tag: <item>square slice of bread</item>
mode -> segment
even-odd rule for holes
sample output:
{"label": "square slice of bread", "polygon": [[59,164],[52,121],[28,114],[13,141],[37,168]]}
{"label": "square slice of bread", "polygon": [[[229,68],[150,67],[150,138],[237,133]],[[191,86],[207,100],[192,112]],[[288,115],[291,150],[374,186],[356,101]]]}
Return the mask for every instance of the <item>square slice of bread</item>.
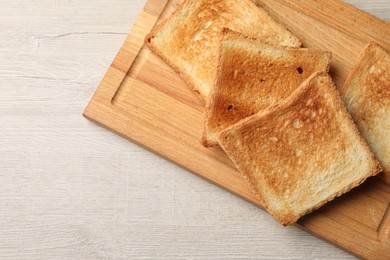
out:
{"label": "square slice of bread", "polygon": [[376,157],[380,162],[383,169],[384,177],[387,183],[390,184],[390,57],[388,52],[377,43],[371,42],[364,49],[360,55],[357,62],[340,91],[348,110],[351,114],[361,133],[374,153]]}
{"label": "square slice of bread", "polygon": [[267,107],[275,104],[288,96],[299,87],[302,82],[315,72],[320,71],[328,71],[332,53],[326,51],[311,49],[301,49],[265,44],[257,40],[247,38],[241,34],[225,29],[222,37],[217,74],[214,85],[206,103],[204,118],[204,128],[201,143],[207,147],[216,145],[218,136],[222,130],[246,117],[250,116]]}
{"label": "square slice of bread", "polygon": [[146,37],[145,42],[148,47],[174,69],[193,90],[197,93],[201,100],[205,101],[213,84],[216,72],[220,34],[222,29],[226,27],[263,41],[269,43],[295,47],[301,47],[301,41],[281,25],[277,23],[262,9],[258,7],[250,0],[185,0],[169,18],[158,26]]}
{"label": "square slice of bread", "polygon": [[331,79],[326,72],[312,74],[297,90],[282,103],[241,121],[225,130],[219,137],[219,143],[242,173],[267,210],[283,225],[288,225],[295,222],[302,216],[310,212],[362,183],[367,177],[377,174],[380,170],[379,164],[358,131],[346,109]]}

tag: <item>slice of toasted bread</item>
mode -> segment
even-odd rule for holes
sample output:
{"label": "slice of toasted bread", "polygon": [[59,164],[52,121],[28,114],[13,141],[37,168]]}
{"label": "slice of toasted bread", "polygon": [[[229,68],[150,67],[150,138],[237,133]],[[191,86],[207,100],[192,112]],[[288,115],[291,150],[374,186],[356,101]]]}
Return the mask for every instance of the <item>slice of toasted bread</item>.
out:
{"label": "slice of toasted bread", "polygon": [[258,7],[250,0],[186,0],[178,8],[167,20],[158,26],[146,37],[145,41],[147,46],[175,70],[203,101],[205,101],[209,93],[215,78],[217,64],[219,40],[219,36],[222,29],[226,27],[263,41],[269,43],[295,47],[301,47],[301,42],[297,38],[281,25],[277,23],[262,9]]}
{"label": "slice of toasted bread", "polygon": [[217,144],[217,138],[221,131],[227,127],[285,98],[298,88],[301,83],[316,71],[328,71],[332,53],[324,51],[311,49],[286,48],[279,46],[265,44],[228,30],[224,30],[221,45],[216,80],[207,102],[204,117],[204,129],[202,139],[202,144],[207,147]]}
{"label": "slice of toasted bread", "polygon": [[263,203],[264,207],[283,225],[288,225],[296,222],[298,218],[308,213],[363,182],[367,177],[377,174],[380,170],[379,164],[358,131],[346,109],[331,79],[326,72],[312,74],[295,92],[278,105],[260,112],[251,117],[245,119],[223,131],[219,138],[219,143],[248,181],[254,192]]}
{"label": "slice of toasted bread", "polygon": [[377,43],[371,42],[364,49],[361,53],[356,64],[349,75],[344,85],[340,88],[340,92],[348,109],[357,125],[359,130],[381,164],[386,182],[390,185],[390,58],[389,53]]}

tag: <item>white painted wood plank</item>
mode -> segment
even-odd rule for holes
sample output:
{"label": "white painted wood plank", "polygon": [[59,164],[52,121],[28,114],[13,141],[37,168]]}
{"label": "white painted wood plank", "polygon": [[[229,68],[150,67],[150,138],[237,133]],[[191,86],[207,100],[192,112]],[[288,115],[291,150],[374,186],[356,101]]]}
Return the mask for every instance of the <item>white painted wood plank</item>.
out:
{"label": "white painted wood plank", "polygon": [[[221,189],[198,178],[133,144],[85,120],[81,114],[90,97],[119,49],[145,0],[82,0],[78,1],[66,0],[2,1],[0,11],[0,245],[0,259],[7,259],[181,259],[185,258],[206,259],[252,258],[263,259],[352,259],[350,255],[296,228],[282,228],[264,212]],[[390,7],[389,1],[348,0],[346,1],[389,21]]]}
{"label": "white painted wood plank", "polygon": [[384,20],[389,21],[390,21],[390,1],[386,0],[370,0],[372,1],[366,0],[345,0],[343,1],[358,8],[378,17]]}

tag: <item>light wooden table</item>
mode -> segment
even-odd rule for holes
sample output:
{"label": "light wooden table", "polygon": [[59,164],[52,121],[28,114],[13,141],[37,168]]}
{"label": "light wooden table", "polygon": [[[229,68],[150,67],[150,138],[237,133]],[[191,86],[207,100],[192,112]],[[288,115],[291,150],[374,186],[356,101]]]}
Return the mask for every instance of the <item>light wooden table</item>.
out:
{"label": "light wooden table", "polygon": [[[296,228],[283,228],[264,212],[250,204],[123,139],[81,118],[81,113],[126,36],[145,0],[20,0],[8,1],[2,0],[0,5],[0,259],[181,259],[185,258],[216,259],[242,258],[265,259],[352,259],[350,255]],[[390,17],[390,0],[348,0],[348,2],[389,21]]]}

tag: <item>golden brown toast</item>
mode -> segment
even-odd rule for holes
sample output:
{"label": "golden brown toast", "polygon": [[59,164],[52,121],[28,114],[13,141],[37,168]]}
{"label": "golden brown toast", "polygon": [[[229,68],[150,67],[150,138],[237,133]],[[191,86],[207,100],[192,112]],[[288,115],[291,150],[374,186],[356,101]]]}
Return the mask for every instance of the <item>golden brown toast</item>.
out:
{"label": "golden brown toast", "polygon": [[226,27],[263,41],[269,43],[295,47],[300,47],[302,42],[281,25],[277,23],[262,9],[258,7],[250,0],[185,0],[169,18],[158,26],[146,37],[145,41],[147,46],[175,70],[203,101],[205,101],[213,84],[216,72],[217,64],[219,40],[219,36],[223,28]]}
{"label": "golden brown toast", "polygon": [[299,49],[265,44],[257,40],[250,39],[238,33],[225,29],[222,38],[216,80],[206,103],[204,119],[204,129],[201,143],[207,147],[216,145],[218,136],[222,130],[238,121],[282,100],[291,94],[306,79],[313,73],[317,71],[328,71],[332,53],[324,51],[311,49]]}
{"label": "golden brown toast", "polygon": [[242,173],[266,209],[283,225],[288,225],[296,222],[298,218],[316,209],[331,200],[363,182],[367,177],[377,174],[380,170],[380,166],[364,140],[359,133],[344,105],[331,79],[325,72],[313,74],[291,95],[278,105],[267,109],[245,119],[225,130],[219,137],[219,143]]}
{"label": "golden brown toast", "polygon": [[346,105],[360,131],[381,164],[386,182],[390,185],[390,57],[388,52],[377,43],[371,42],[364,49],[360,55],[357,62],[340,91]]}

